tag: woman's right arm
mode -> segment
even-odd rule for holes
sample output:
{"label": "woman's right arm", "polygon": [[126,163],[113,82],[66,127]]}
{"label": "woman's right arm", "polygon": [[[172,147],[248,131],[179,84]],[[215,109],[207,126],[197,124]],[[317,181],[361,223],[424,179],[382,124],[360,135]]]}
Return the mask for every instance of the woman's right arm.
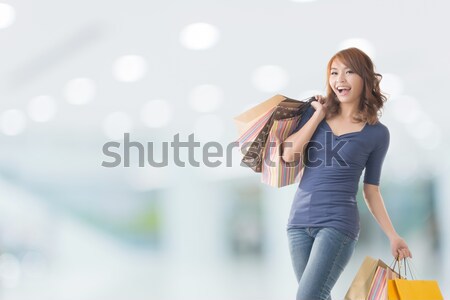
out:
{"label": "woman's right arm", "polygon": [[315,111],[309,120],[304,124],[300,130],[291,135],[281,143],[282,159],[286,162],[293,162],[299,160],[303,154],[306,146],[310,140],[320,122],[324,119],[325,115],[325,109],[320,100],[318,101],[313,101],[311,104],[315,110]]}

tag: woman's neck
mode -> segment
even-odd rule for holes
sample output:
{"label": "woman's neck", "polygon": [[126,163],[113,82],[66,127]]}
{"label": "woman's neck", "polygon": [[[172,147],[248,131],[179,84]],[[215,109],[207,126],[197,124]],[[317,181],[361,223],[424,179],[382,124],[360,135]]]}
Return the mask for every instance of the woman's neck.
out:
{"label": "woman's neck", "polygon": [[357,113],[358,109],[356,101],[355,103],[340,103],[340,112],[339,117],[345,119],[349,120],[353,120],[353,116]]}

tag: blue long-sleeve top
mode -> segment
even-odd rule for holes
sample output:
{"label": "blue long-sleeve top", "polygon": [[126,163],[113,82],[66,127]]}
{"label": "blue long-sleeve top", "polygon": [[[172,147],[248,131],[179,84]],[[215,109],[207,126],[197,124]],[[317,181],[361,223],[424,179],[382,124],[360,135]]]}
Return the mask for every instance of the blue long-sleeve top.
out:
{"label": "blue long-sleeve top", "polygon": [[[295,227],[332,227],[342,231],[356,239],[359,235],[359,214],[356,199],[359,181],[363,170],[365,169],[364,183],[379,185],[382,165],[389,146],[390,135],[387,127],[379,121],[372,125],[367,123],[361,131],[347,133],[336,137],[324,118],[318,126],[307,146],[304,161],[305,165],[302,177],[294,197],[288,223],[288,228]],[[294,132],[298,131],[311,117],[315,111],[313,107],[309,107],[302,117]]]}

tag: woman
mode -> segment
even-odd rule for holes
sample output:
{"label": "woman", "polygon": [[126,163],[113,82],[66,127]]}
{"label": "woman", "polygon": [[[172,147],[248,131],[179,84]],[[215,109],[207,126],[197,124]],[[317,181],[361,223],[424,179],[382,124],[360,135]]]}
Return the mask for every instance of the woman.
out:
{"label": "woman", "polygon": [[379,83],[382,76],[376,73],[371,59],[363,52],[356,48],[349,48],[336,53],[330,60],[327,67],[327,98],[318,96],[303,116],[296,129],[282,144],[282,157],[287,163],[302,159],[305,166],[292,206],[287,229],[289,244],[293,266],[298,283],[297,300],[331,299],[330,294],[332,289],[353,253],[359,234],[359,216],[356,199],[361,172],[365,169],[363,193],[366,204],[381,228],[390,240],[392,256],[401,258],[412,256],[406,243],[396,232],[386,211],[379,187],[382,165],[389,146],[389,129],[378,120],[378,114],[387,98],[381,94]]}

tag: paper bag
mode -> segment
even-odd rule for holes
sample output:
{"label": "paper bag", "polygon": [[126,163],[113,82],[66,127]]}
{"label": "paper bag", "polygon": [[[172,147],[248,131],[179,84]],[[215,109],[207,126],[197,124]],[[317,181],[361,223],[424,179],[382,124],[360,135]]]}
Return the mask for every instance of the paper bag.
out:
{"label": "paper bag", "polygon": [[442,295],[437,281],[431,280],[416,280],[398,279],[388,280],[388,300],[442,300],[444,299]]}
{"label": "paper bag", "polygon": [[238,129],[239,135],[241,135],[245,132],[259,119],[265,114],[269,111],[274,108],[282,101],[286,99],[286,97],[282,95],[278,94],[265,101],[253,107],[237,116],[233,119]]}
{"label": "paper bag", "polygon": [[353,280],[345,296],[344,300],[365,300],[368,296],[377,267],[380,266],[383,268],[387,269],[388,267],[383,261],[367,256],[364,260],[359,270]]}
{"label": "paper bag", "polygon": [[270,119],[264,125],[254,141],[250,146],[242,159],[242,163],[257,172],[262,172],[262,162],[264,159],[266,145],[269,134],[273,130],[274,122],[286,119],[289,119],[289,122],[277,127],[279,129],[284,129],[283,133],[279,131],[275,133],[281,141],[281,142],[291,134],[296,127],[301,115],[307,110],[314,98],[311,98],[307,101],[301,101],[287,98],[276,106]]}
{"label": "paper bag", "polygon": [[299,182],[303,173],[303,165],[302,160],[289,163],[285,162],[281,157],[281,144],[293,131],[297,125],[300,116],[287,119],[275,120],[269,134],[264,153],[264,158],[262,166],[262,182],[274,187],[282,187]]}
{"label": "paper bag", "polygon": [[382,298],[383,292],[384,291],[387,284],[387,268],[382,267],[378,266],[375,273],[367,298],[367,300],[386,300]]}

